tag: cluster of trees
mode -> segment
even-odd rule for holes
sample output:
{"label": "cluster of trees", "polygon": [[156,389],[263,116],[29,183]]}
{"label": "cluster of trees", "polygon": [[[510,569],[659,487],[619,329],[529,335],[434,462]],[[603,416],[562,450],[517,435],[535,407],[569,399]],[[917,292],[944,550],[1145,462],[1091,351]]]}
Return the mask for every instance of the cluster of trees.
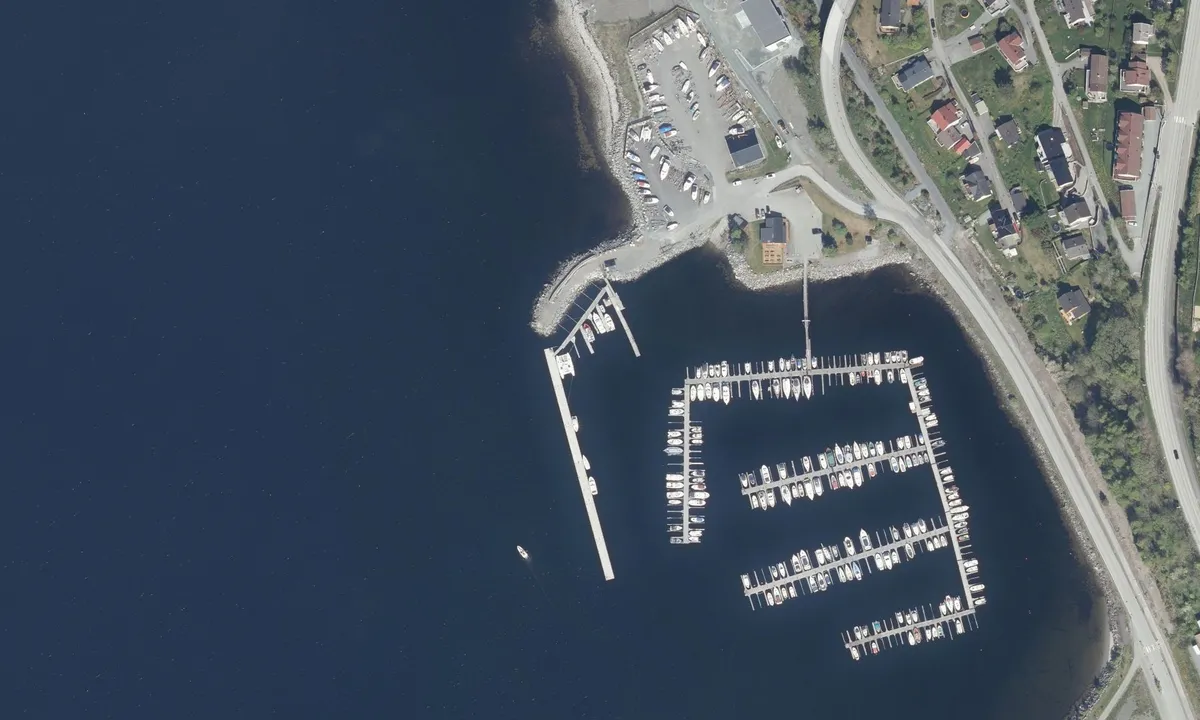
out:
{"label": "cluster of trees", "polygon": [[[1031,334],[1041,354],[1061,367],[1060,384],[1075,413],[1079,425],[1112,493],[1105,501],[1118,503],[1128,518],[1140,555],[1156,576],[1160,588],[1176,616],[1182,633],[1190,635],[1191,615],[1200,605],[1200,560],[1166,472],[1159,444],[1151,426],[1141,362],[1141,294],[1114,253],[1101,256],[1087,266],[1092,305],[1081,343],[1067,338],[1061,322],[1052,327],[1043,313],[1030,318]],[[1042,290],[1057,296],[1057,290]]]}
{"label": "cluster of trees", "polygon": [[[819,51],[806,45],[794,56],[785,58],[784,67],[793,81],[804,103],[807,114],[807,125],[811,139],[823,155],[829,156],[836,152],[836,144],[829,126],[820,87],[819,64]],[[819,42],[815,47],[819,49]]]}
{"label": "cluster of trees", "polygon": [[878,171],[883,175],[901,192],[905,192],[917,184],[894,139],[877,113],[873,103],[857,84],[843,60],[841,80],[842,90],[848,116],[856,119],[852,126],[858,140]]}

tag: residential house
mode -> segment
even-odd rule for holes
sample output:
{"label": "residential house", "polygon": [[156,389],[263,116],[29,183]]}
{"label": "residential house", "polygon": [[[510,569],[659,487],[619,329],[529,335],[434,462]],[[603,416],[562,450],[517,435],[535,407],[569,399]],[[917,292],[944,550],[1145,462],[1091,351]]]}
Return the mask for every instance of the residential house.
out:
{"label": "residential house", "polygon": [[1121,217],[1129,226],[1137,226],[1137,208],[1135,191],[1131,188],[1124,188],[1119,191],[1119,200]]}
{"label": "residential house", "polygon": [[931,129],[937,135],[952,127],[959,125],[962,121],[964,116],[962,111],[955,100],[950,100],[937,108],[926,122]]}
{"label": "residential house", "polygon": [[986,48],[986,44],[984,39],[981,34],[976,34],[969,37],[968,40],[969,46],[973,54],[977,54],[984,51]]}
{"label": "residential house", "polygon": [[1117,119],[1117,130],[1114,156],[1113,179],[1122,182],[1133,182],[1139,179],[1141,174],[1144,128],[1144,118],[1140,112],[1120,112]]}
{"label": "residential house", "polygon": [[999,247],[1003,249],[1011,249],[1020,244],[1021,239],[1012,215],[998,204],[994,204],[990,209],[990,216],[988,222],[991,232]]}
{"label": "residential house", "polygon": [[1120,71],[1120,89],[1121,93],[1140,94],[1148,94],[1150,84],[1150,70],[1145,60],[1139,57],[1134,57],[1129,60],[1125,68]]}
{"label": "residential house", "polygon": [[996,125],[995,130],[997,136],[1000,141],[1005,147],[1010,149],[1019,144],[1021,137],[1021,132],[1014,119],[1011,116]]}
{"label": "residential house", "polygon": [[759,235],[762,257],[763,265],[782,265],[785,258],[789,232],[787,220],[781,215],[777,213],[769,213],[762,223],[759,229]]}
{"label": "residential house", "polygon": [[1091,26],[1094,22],[1094,6],[1092,0],[1063,0],[1063,16],[1066,22],[1067,26],[1073,28],[1083,26]]}
{"label": "residential house", "polygon": [[960,178],[966,196],[971,200],[978,202],[991,197],[992,193],[991,183],[980,166],[970,165]]}
{"label": "residential house", "polygon": [[1052,127],[1039,132],[1035,137],[1037,148],[1037,157],[1059,192],[1070,186],[1074,181],[1070,165],[1072,157],[1072,150],[1061,129]]}
{"label": "residential house", "polygon": [[1059,210],[1059,218],[1063,226],[1069,229],[1075,229],[1087,226],[1091,220],[1091,213],[1084,199],[1076,196],[1063,200]]}
{"label": "residential house", "polygon": [[1014,31],[999,40],[997,46],[1000,52],[1010,67],[1015,72],[1020,72],[1027,68],[1029,64],[1023,40],[1018,32]]}
{"label": "residential house", "polygon": [[1085,79],[1086,97],[1089,102],[1105,102],[1107,98],[1107,92],[1109,84],[1109,58],[1104,52],[1094,51],[1089,54],[1085,72]]}
{"label": "residential house", "polygon": [[964,136],[960,141],[953,146],[952,150],[967,162],[973,164],[979,162],[982,156],[982,151],[978,142],[973,141]]}
{"label": "residential house", "polygon": [[741,4],[742,8],[737,14],[737,19],[742,27],[751,25],[765,48],[768,52],[775,52],[791,41],[791,32],[784,21],[783,16],[772,0],[742,0]]}
{"label": "residential house", "polygon": [[1071,325],[1075,322],[1084,318],[1090,313],[1090,305],[1080,290],[1075,288],[1058,297],[1058,301],[1060,309],[1060,313],[1067,324]]}
{"label": "residential house", "polygon": [[1010,191],[1010,199],[1014,209],[1014,213],[1018,218],[1022,217],[1025,213],[1028,203],[1027,197],[1020,186],[1014,186]]}
{"label": "residential house", "polygon": [[1155,30],[1153,25],[1149,23],[1135,22],[1132,27],[1131,44],[1136,48],[1140,47],[1145,48],[1155,38]]}
{"label": "residential house", "polygon": [[927,59],[922,55],[909,60],[893,77],[893,81],[897,87],[906,92],[910,91],[933,78],[934,74],[932,67]]}
{"label": "residential house", "polygon": [[1062,238],[1061,242],[1063,249],[1063,254],[1066,259],[1070,261],[1078,261],[1090,259],[1091,255],[1091,251],[1085,238],[1079,234],[1074,234]]}
{"label": "residential house", "polygon": [[897,32],[901,29],[901,25],[903,6],[901,0],[880,0],[877,28],[878,33],[882,35],[893,34]]}

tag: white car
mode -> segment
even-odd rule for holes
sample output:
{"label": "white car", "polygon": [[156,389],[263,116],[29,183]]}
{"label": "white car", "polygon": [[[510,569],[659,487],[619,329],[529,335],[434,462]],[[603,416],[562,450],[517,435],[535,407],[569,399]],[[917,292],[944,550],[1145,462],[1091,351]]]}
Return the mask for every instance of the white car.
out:
{"label": "white car", "polygon": [[674,217],[674,212],[669,206],[665,205],[663,207],[663,212],[669,217]]}

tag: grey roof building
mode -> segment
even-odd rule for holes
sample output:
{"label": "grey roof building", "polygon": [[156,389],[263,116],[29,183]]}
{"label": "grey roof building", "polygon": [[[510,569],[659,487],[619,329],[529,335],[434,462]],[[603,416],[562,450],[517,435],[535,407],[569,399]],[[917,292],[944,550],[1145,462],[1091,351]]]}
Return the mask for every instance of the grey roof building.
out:
{"label": "grey roof building", "polygon": [[970,165],[960,178],[964,191],[969,199],[976,201],[981,201],[991,196],[992,192],[991,185],[989,180],[980,166]]}
{"label": "grey roof building", "polygon": [[755,129],[750,129],[740,136],[725,136],[727,146],[736,168],[744,167],[760,161],[764,158],[763,151],[759,143]]}
{"label": "grey roof building", "polygon": [[1056,189],[1060,191],[1072,184],[1074,179],[1070,169],[1071,150],[1061,129],[1052,127],[1039,132],[1036,137],[1039,159],[1046,167],[1056,186]]}
{"label": "grey roof building", "polygon": [[1010,117],[996,125],[995,130],[996,134],[1005,147],[1011,148],[1020,143],[1020,130],[1013,118]]}
{"label": "grey roof building", "polygon": [[1013,205],[1014,211],[1018,217],[1024,214],[1028,205],[1028,200],[1024,192],[1021,187],[1015,186],[1010,191],[1010,199]]}
{"label": "grey roof building", "polygon": [[903,91],[907,92],[932,79],[934,75],[932,67],[927,59],[922,55],[914,58],[904,65],[893,77],[894,83]]}
{"label": "grey roof building", "polygon": [[989,227],[999,247],[1007,249],[1015,247],[1020,244],[1021,237],[1018,233],[1013,219],[1009,211],[996,204],[990,209]]}
{"label": "grey roof building", "polygon": [[786,243],[786,230],[783,216],[777,213],[770,213],[764,220],[760,229],[760,243]]}
{"label": "grey roof building", "polygon": [[903,5],[901,0],[880,0],[877,31],[881,34],[890,34],[900,31]]}
{"label": "grey roof building", "polygon": [[1089,259],[1091,255],[1090,249],[1084,237],[1078,234],[1075,234],[1062,238],[1061,242],[1063,247],[1065,257],[1069,260],[1076,261]]}
{"label": "grey roof building", "polygon": [[1060,308],[1060,313],[1068,325],[1087,316],[1090,312],[1090,305],[1079,288],[1075,288],[1059,296],[1058,300]]}
{"label": "grey roof building", "polygon": [[743,0],[741,12],[746,16],[765,48],[774,50],[791,39],[791,33],[784,21],[782,15],[771,0]]}
{"label": "grey roof building", "polygon": [[1060,208],[1060,218],[1065,226],[1072,229],[1087,226],[1091,219],[1091,215],[1086,202],[1082,198],[1074,197],[1069,199],[1064,200]]}

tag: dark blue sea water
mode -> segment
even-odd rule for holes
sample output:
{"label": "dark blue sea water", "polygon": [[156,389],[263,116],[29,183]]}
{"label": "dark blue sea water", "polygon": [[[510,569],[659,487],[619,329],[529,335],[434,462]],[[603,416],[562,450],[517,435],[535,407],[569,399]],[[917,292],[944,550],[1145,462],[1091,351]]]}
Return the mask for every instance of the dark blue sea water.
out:
{"label": "dark blue sea water", "polygon": [[[750,513],[735,495],[736,471],[810,452],[834,440],[905,432],[906,414],[895,391],[837,393],[804,406],[705,408],[714,489],[709,534],[699,548],[668,547],[663,532],[661,435],[668,390],[689,363],[774,357],[800,348],[799,296],[732,290],[715,258],[698,252],[622,290],[644,357],[607,338],[570,390],[602,489],[600,508],[618,579],[605,584],[599,571],[536,338],[527,328],[531,300],[558,261],[621,228],[620,196],[603,175],[579,169],[573,109],[560,58],[531,32],[542,5],[357,2],[289,3],[269,0],[195,5],[53,2],[10,6],[0,24],[0,69],[7,91],[0,171],[3,200],[3,501],[0,505],[0,695],[5,717],[222,718],[721,718],[759,715],[1059,718],[1095,669],[1100,612],[1027,447],[999,410],[982,369],[944,309],[894,272],[813,289],[814,337],[822,354],[903,346],[925,354],[952,458],[969,501],[989,595],[980,632],[954,643],[899,650],[854,666],[836,641],[842,628],[948,592],[953,578],[948,556],[933,556],[889,577],[767,612],[749,611],[737,575],[815,543],[933,509],[932,485],[908,477],[792,512]],[[534,551],[532,573],[513,553],[518,542]]]}

